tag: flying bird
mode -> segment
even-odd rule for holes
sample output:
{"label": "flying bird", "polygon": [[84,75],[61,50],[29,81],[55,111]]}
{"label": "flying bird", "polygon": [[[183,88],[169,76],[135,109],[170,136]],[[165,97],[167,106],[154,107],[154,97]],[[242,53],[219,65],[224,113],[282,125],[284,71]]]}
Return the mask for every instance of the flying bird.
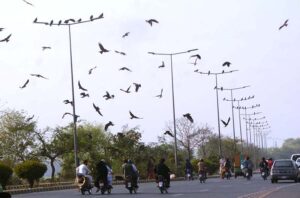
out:
{"label": "flying bird", "polygon": [[105,95],[102,96],[107,100],[112,99],[114,98],[114,95],[109,93],[107,90]]}
{"label": "flying bird", "polygon": [[192,117],[190,113],[183,114],[184,118],[185,116],[192,124],[194,122]]}
{"label": "flying bird", "polygon": [[20,88],[22,89],[26,87],[29,82],[29,79],[27,79],[27,80]]}
{"label": "flying bird", "polygon": [[135,85],[135,92],[139,92],[138,91],[141,86],[141,84],[136,83],[132,83]]}
{"label": "flying bird", "polygon": [[78,83],[79,89],[83,90],[84,91],[89,91],[87,89],[83,88],[79,80]]}
{"label": "flying bird", "polygon": [[168,135],[172,137],[174,137],[174,136],[170,131],[166,131],[165,130],[164,135]]}
{"label": "flying bird", "polygon": [[230,116],[227,121],[226,123],[224,120],[221,120],[221,121],[224,125],[224,127],[227,127],[230,121]]}
{"label": "flying bird", "polygon": [[33,4],[25,0],[22,1],[31,6],[35,6]]}
{"label": "flying bird", "polygon": [[42,46],[42,49],[43,51],[47,49],[51,49],[51,47],[49,46]]}
{"label": "flying bird", "polygon": [[49,79],[39,74],[29,74],[32,76],[45,79]]}
{"label": "flying bird", "polygon": [[4,30],[4,28],[0,28],[0,31]]}
{"label": "flying bird", "polygon": [[162,98],[163,89],[162,88],[160,94],[155,96],[155,97]]}
{"label": "flying bird", "polygon": [[127,53],[123,52],[115,50],[116,53],[120,54],[125,56],[126,54]]}
{"label": "flying bird", "polygon": [[132,72],[129,68],[125,67],[121,67],[123,68],[118,69],[124,71],[126,70],[130,72]]}
{"label": "flying bird", "polygon": [[32,116],[27,118],[25,121],[28,122],[34,118],[34,115],[32,115]]}
{"label": "flying bird", "polygon": [[67,99],[63,101],[65,105],[66,104],[71,104],[73,107],[73,101],[71,101]]}
{"label": "flying bird", "polygon": [[162,61],[162,65],[158,66],[158,68],[164,68],[165,66],[164,61]]}
{"label": "flying bird", "polygon": [[99,115],[103,116],[101,112],[100,113],[100,108],[93,103],[93,106],[96,111]]}
{"label": "flying bird", "polygon": [[82,92],[80,93],[81,97],[82,98],[89,97],[89,94],[84,92]]}
{"label": "flying bird", "polygon": [[279,27],[279,31],[280,30],[284,27],[287,27],[288,25],[288,18],[284,23],[284,24]]}
{"label": "flying bird", "polygon": [[131,85],[126,89],[128,90],[120,89],[120,90],[126,93],[130,93],[130,91]]}
{"label": "flying bird", "polygon": [[231,63],[227,61],[223,63],[222,66],[225,66],[230,67]]}
{"label": "flying bird", "polygon": [[90,74],[88,75],[92,74],[92,71],[98,67],[96,66],[90,69],[89,70],[88,74]]}
{"label": "flying bird", "polygon": [[100,49],[99,53],[101,54],[107,52],[109,52],[109,50],[105,49],[101,43],[99,42],[98,44]]}
{"label": "flying bird", "polygon": [[106,132],[109,126],[114,126],[114,124],[110,121],[104,125],[106,126],[104,128]]}
{"label": "flying bird", "polygon": [[156,20],[154,19],[150,19],[145,21],[151,25],[149,26],[152,26],[154,22],[155,23],[160,23]]}
{"label": "flying bird", "polygon": [[126,32],[123,36],[122,34],[122,38],[124,38],[129,35],[130,32]]}
{"label": "flying bird", "polygon": [[131,119],[143,119],[141,118],[136,116],[130,111],[129,110],[130,118]]}
{"label": "flying bird", "polygon": [[[70,115],[73,116],[73,114],[68,112],[65,112],[62,117],[63,120],[66,115]],[[75,115],[75,117],[76,121],[78,117],[81,117],[79,115]]]}
{"label": "flying bird", "polygon": [[5,42],[9,42],[9,40],[12,34],[9,34],[7,37],[1,40],[0,41],[0,42],[4,42],[5,40]]}

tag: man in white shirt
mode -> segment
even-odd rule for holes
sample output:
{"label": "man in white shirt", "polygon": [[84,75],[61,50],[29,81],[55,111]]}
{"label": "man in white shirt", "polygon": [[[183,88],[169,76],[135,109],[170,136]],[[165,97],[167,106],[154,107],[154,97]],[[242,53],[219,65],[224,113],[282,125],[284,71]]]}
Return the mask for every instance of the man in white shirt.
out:
{"label": "man in white shirt", "polygon": [[91,175],[88,175],[92,172],[88,169],[87,164],[88,166],[88,160],[84,160],[83,163],[84,164],[82,164],[76,168],[76,175],[79,176],[86,176],[84,177],[88,178],[88,183],[91,185],[93,181],[93,179]]}

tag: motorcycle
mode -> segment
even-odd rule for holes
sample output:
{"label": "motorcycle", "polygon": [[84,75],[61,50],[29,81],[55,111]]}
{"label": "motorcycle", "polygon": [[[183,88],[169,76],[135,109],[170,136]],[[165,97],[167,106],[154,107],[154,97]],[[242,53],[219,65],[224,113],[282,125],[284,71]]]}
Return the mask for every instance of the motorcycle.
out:
{"label": "motorcycle", "polygon": [[226,168],[225,171],[225,176],[228,181],[231,177],[231,173],[230,169]]}
{"label": "motorcycle", "polygon": [[189,169],[187,169],[186,172],[186,180],[193,180],[192,171]]}
{"label": "motorcycle", "polygon": [[249,169],[247,168],[246,168],[242,171],[244,171],[244,174],[248,181],[249,180],[251,179],[251,174]]}
{"label": "motorcycle", "polygon": [[199,175],[199,179],[200,183],[205,183],[206,179],[206,175],[204,171],[200,171]]}
{"label": "motorcycle", "polygon": [[93,187],[91,183],[90,185],[89,179],[86,177],[82,175],[77,175],[77,181],[78,187],[82,195],[84,195],[86,191],[87,192],[89,193],[87,194],[92,194],[92,189]]}
{"label": "motorcycle", "polygon": [[260,170],[262,178],[265,180],[267,180],[268,175],[268,171],[266,169],[262,169]]}
{"label": "motorcycle", "polygon": [[167,181],[162,175],[158,175],[157,180],[158,183],[157,186],[162,194],[164,193],[168,193],[168,188]]}
{"label": "motorcycle", "polygon": [[132,176],[126,176],[125,181],[125,186],[129,191],[130,195],[131,194],[134,192],[136,195],[137,191],[137,183],[133,178]]}
{"label": "motorcycle", "polygon": [[[105,194],[106,191],[108,193],[106,194],[111,194],[112,186],[112,185],[107,184],[105,187],[103,180],[100,180],[99,183],[99,188],[100,186],[99,190],[101,191],[101,194]],[[98,191],[97,189],[96,193]]]}

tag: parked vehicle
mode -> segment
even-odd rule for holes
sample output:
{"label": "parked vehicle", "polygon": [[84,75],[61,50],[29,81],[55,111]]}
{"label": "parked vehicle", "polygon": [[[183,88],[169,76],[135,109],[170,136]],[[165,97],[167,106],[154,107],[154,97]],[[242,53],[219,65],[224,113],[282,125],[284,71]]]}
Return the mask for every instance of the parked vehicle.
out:
{"label": "parked vehicle", "polygon": [[291,156],[291,160],[296,161],[299,157],[300,159],[300,154],[292,154]]}
{"label": "parked vehicle", "polygon": [[160,191],[163,195],[163,193],[168,193],[168,188],[167,181],[162,175],[158,175],[158,179],[157,181],[158,183],[158,187]]}
{"label": "parked vehicle", "polygon": [[279,179],[280,180],[293,180],[294,182],[298,182],[300,176],[299,174],[299,170],[296,165],[295,161],[294,161],[290,159],[282,159],[278,160],[275,160],[271,169],[271,182],[273,183],[277,183]]}
{"label": "parked vehicle", "polygon": [[300,168],[300,158],[298,158],[295,163],[296,163],[297,167]]}

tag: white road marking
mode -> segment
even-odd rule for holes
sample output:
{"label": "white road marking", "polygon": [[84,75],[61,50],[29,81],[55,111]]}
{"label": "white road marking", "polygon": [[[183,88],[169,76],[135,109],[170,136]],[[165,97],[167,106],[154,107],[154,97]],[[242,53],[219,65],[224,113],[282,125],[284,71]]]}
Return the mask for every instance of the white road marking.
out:
{"label": "white road marking", "polygon": [[264,190],[248,194],[244,195],[242,195],[236,198],[264,198],[272,193],[273,193],[281,189],[292,186],[297,185],[295,184],[289,184],[291,185],[286,185],[277,187]]}

